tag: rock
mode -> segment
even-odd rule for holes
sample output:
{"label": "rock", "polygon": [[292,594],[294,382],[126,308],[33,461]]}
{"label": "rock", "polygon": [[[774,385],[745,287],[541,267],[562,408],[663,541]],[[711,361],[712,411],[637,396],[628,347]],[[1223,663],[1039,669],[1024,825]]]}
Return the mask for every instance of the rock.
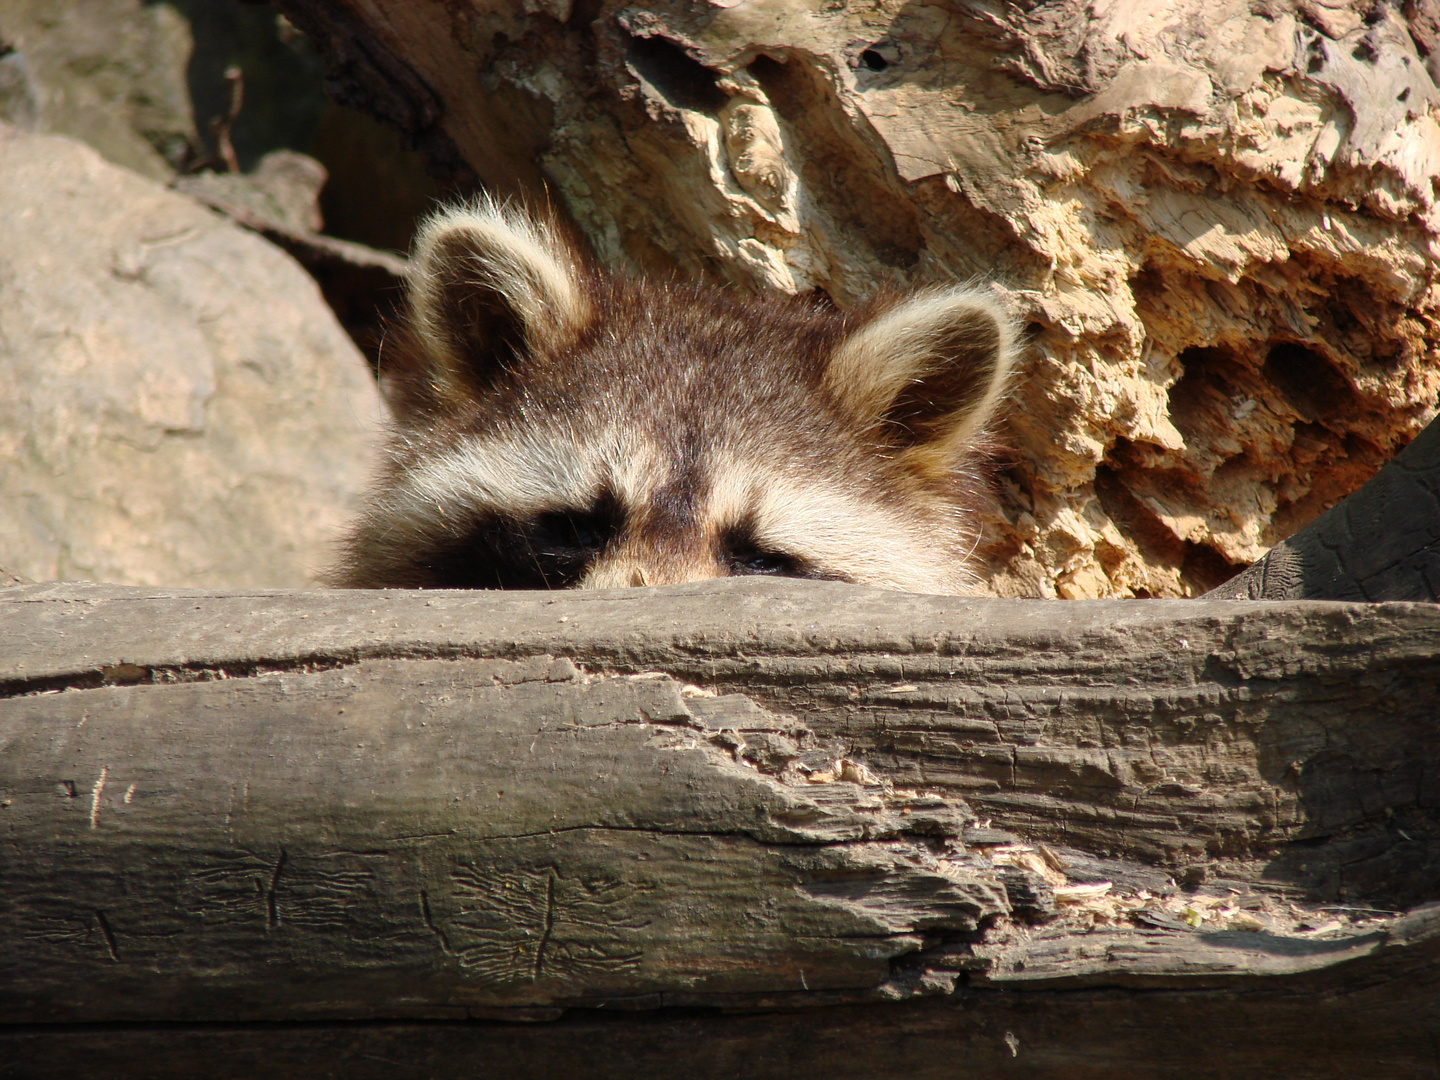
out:
{"label": "rock", "polygon": [[243,587],[312,585],[330,558],[328,547],[368,475],[373,434],[384,412],[364,363],[306,273],[281,250],[177,193],[102,159],[95,151],[70,139],[0,128],[0,461],[0,564],[17,576],[39,581],[82,578],[139,584]]}
{"label": "rock", "polygon": [[281,149],[266,154],[252,171],[238,174],[207,171],[176,178],[171,187],[233,218],[259,220],[286,231],[302,233],[319,233],[323,227],[323,219],[319,206],[319,195],[328,177],[324,166],[312,157],[290,150]]}
{"label": "rock", "polygon": [[167,179],[197,140],[185,75],[193,44],[187,22],[171,5],[125,0],[0,0],[0,43],[12,50],[0,57],[0,119],[32,131],[70,135],[88,143],[110,161],[156,179]]}

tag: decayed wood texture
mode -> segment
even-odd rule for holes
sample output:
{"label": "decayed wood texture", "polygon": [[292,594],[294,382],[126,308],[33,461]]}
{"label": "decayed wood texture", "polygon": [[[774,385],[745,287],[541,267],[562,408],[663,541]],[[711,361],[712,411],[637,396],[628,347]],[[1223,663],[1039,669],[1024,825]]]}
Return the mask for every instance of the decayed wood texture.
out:
{"label": "decayed wood texture", "polygon": [[1029,357],[1004,436],[1014,452],[990,546],[993,590],[1005,596],[1189,596],[1217,585],[1363,483],[1432,417],[1440,387],[1435,272],[1440,219],[1431,178],[1440,173],[1435,4],[1368,0],[1130,0],[997,4],[835,3],[825,0],[626,4],[623,0],[275,0],[327,55],[338,90],[472,168],[489,188],[555,204],[575,221],[602,259],[661,274],[712,275],[747,288],[823,294],[848,307],[876,289],[979,276],[991,280],[1029,330]]}
{"label": "decayed wood texture", "polygon": [[1413,442],[1360,489],[1294,535],[1281,542],[1251,567],[1205,596],[1209,599],[1329,599],[1355,601],[1408,600],[1440,600],[1440,422],[1433,422]]}
{"label": "decayed wood texture", "polygon": [[[1034,604],[886,594],[837,584],[735,580],[611,594],[172,592],[77,585],[24,586],[0,591],[0,1050],[0,1076],[40,1075],[86,1051],[145,1075],[182,1075],[205,1055],[254,1039],[209,1075],[242,1075],[246,1062],[351,1061],[395,1055],[466,1075],[536,1076],[588,1062],[592,1075],[666,1075],[697,1031],[720,1050],[698,1075],[731,1075],[736,1052],[763,1056],[747,1075],[860,1076],[910,1060],[916,1075],[937,1075],[968,1045],[986,1070],[1096,1067],[1139,1077],[1188,1048],[1190,1075],[1247,1075],[1323,1034],[1342,1062],[1386,1052],[1369,1075],[1409,1075],[1433,1054],[1440,890],[1437,849],[1440,610],[1430,605],[1200,602]],[[1193,1033],[1246,1018],[1263,1025],[1266,1049],[1249,1060]],[[781,1015],[633,1014],[681,1006]],[[805,1030],[824,1045],[775,1053]],[[542,1021],[525,1032],[475,1019]],[[302,1028],[242,1025],[283,1018]]]}

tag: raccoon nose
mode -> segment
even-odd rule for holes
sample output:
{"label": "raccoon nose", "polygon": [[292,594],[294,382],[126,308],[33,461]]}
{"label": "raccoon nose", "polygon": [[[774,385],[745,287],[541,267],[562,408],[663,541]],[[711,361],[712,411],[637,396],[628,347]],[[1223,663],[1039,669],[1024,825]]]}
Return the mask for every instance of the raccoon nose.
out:
{"label": "raccoon nose", "polygon": [[577,585],[581,588],[621,588],[668,584],[712,578],[722,576],[722,569],[713,560],[689,559],[678,557],[638,557],[634,554],[617,553],[604,556],[591,565]]}

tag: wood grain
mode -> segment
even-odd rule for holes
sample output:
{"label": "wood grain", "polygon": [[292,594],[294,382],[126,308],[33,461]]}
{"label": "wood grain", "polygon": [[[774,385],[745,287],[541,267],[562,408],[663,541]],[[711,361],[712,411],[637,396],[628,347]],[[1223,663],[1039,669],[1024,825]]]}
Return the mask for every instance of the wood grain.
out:
{"label": "wood grain", "polygon": [[[795,1010],[843,1046],[890,1015],[935,1051],[1029,1000],[1033,1018],[1072,1016],[1065,994],[1092,993],[1102,1016],[1125,994],[1183,994],[1195,1017],[1232,1016],[1242,1000],[1337,1015],[1361,986],[1406,1047],[1435,1019],[1436,765],[1438,608],[1421,604],[1190,602],[1032,603],[897,595],[832,583],[725,581],[619,593],[211,592],[46,584],[0,591],[0,1004],[0,1041],[24,1061],[76,1033],[122,1057],[161,1039],[176,1064],[251,1030],[286,1061],[310,1037],[253,1022],[310,1024],[318,1047],[367,1021],[353,1045],[500,1046],[530,1039],[481,1019],[550,1020],[560,1061],[568,1038],[631,1039],[600,1013],[654,1014],[662,1043],[695,1022],[770,1045],[793,1021],[675,1020],[671,1009]],[[1176,919],[1176,903],[1228,895],[1312,913],[1311,924],[1254,926]],[[1132,904],[1115,917],[1083,922],[1064,891],[1094,883]],[[1373,910],[1373,915],[1316,932],[1328,910]],[[1052,860],[1054,874],[1011,859],[1022,848]]]}

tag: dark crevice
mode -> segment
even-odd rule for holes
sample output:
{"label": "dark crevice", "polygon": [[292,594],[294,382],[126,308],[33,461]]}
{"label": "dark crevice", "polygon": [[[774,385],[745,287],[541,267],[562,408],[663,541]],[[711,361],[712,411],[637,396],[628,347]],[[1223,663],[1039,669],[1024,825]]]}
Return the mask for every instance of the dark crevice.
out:
{"label": "dark crevice", "polygon": [[727,97],[718,87],[716,74],[691,57],[678,45],[662,37],[630,37],[626,52],[626,64],[635,75],[646,83],[669,104],[677,108],[714,115],[726,104]]}
{"label": "dark crevice", "polygon": [[116,936],[104,912],[97,909],[94,914],[100,930],[106,942],[112,962],[119,963],[120,959]]}
{"label": "dark crevice", "polygon": [[1096,494],[1102,509],[1121,532],[1135,544],[1141,557],[1148,566],[1176,570],[1192,595],[1198,595],[1227,581],[1244,568],[1233,564],[1210,546],[1178,538],[1131,490],[1121,478],[1131,467],[1123,464],[1125,446],[1118,445],[1114,456],[1123,460],[1112,467],[1103,465],[1097,468],[1094,482]]}
{"label": "dark crevice", "polygon": [[1182,351],[1177,358],[1183,369],[1183,375],[1168,392],[1170,418],[1187,442],[1206,443],[1210,429],[1219,426],[1214,418],[1226,410],[1235,387],[1245,381],[1243,365],[1227,349],[1192,347]]}
{"label": "dark crevice", "polygon": [[860,61],[869,71],[880,72],[886,70],[890,65],[888,60],[875,48],[863,50],[860,54]]}
{"label": "dark crevice", "polygon": [[1356,395],[1348,380],[1328,361],[1315,351],[1297,343],[1281,342],[1270,348],[1262,369],[1263,375],[1305,423],[1316,423],[1338,415],[1342,416],[1354,410]]}
{"label": "dark crevice", "polygon": [[831,84],[815,62],[795,52],[784,63],[762,53],[746,69],[759,81],[797,146],[795,160],[801,164],[805,186],[830,213],[856,237],[866,241],[880,260],[903,270],[915,266],[925,245],[917,213],[906,199],[874,177],[890,175],[893,167],[876,159],[883,152],[866,140],[847,116]]}

